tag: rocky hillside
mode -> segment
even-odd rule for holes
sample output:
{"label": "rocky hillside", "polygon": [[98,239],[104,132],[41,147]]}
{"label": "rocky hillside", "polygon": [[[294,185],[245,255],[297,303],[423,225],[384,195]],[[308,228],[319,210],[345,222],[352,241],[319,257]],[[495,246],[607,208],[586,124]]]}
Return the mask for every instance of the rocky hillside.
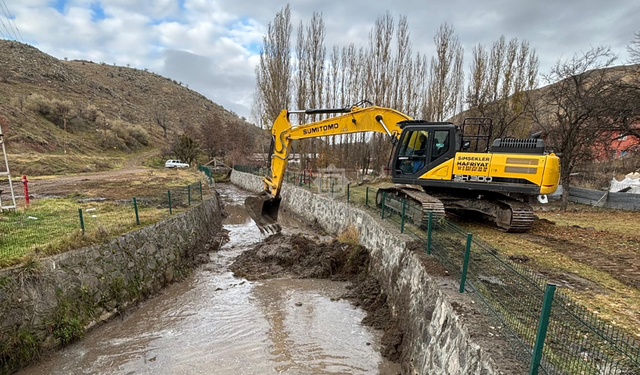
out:
{"label": "rocky hillside", "polygon": [[[262,131],[196,92],[170,79],[157,74],[137,69],[79,60],[63,61],[46,54],[31,46],[14,41],[0,40],[0,117],[8,151],[17,156],[13,159],[18,166],[29,169],[26,165],[30,159],[46,164],[63,156],[77,159],[86,164],[86,158],[99,160],[94,163],[90,162],[81,170],[65,170],[65,161],[56,160],[58,167],[51,173],[75,172],[112,168],[114,160],[125,158],[130,153],[165,147],[176,135],[187,131],[196,134],[206,122],[212,127],[212,120],[227,121],[240,128],[241,133],[264,139]],[[12,167],[12,174],[17,175],[24,172]],[[162,127],[166,127],[166,138]]]}

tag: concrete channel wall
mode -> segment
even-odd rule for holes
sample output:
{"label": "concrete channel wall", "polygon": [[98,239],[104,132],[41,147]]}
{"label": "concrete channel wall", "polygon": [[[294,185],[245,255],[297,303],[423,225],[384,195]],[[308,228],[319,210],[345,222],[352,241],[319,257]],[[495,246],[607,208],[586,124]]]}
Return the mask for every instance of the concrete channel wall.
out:
{"label": "concrete channel wall", "polygon": [[[507,344],[494,333],[490,324],[469,296],[457,293],[458,284],[449,277],[436,277],[429,274],[429,265],[435,261],[423,251],[411,251],[407,245],[412,239],[387,223],[352,205],[332,200],[291,185],[285,185],[282,192],[282,207],[305,219],[317,222],[329,233],[339,234],[352,225],[358,230],[360,243],[367,248],[371,255],[370,271],[375,275],[388,298],[389,303],[404,332],[402,365],[404,374],[519,374],[527,372],[513,357]],[[263,187],[260,177],[233,170],[231,177],[232,183],[247,190],[259,192]]]}
{"label": "concrete channel wall", "polygon": [[20,267],[0,271],[0,374],[9,373],[38,357],[42,352],[78,338],[88,329],[118,313],[123,309],[156,293],[165,285],[189,273],[191,267],[208,260],[207,252],[221,241],[222,223],[222,208],[220,199],[217,195],[190,210],[157,223],[123,235],[103,244],[88,247],[27,263]]}

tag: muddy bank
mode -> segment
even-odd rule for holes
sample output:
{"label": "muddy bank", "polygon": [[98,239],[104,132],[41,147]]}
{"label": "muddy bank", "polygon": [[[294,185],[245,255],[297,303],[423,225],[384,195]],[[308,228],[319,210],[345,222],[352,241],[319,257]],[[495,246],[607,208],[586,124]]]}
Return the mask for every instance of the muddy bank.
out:
{"label": "muddy bank", "polygon": [[403,334],[387,303],[387,295],[383,293],[377,280],[368,273],[370,259],[367,250],[359,245],[332,240],[322,241],[317,237],[303,234],[289,235],[278,234],[270,237],[238,256],[229,268],[236,277],[242,277],[252,281],[283,277],[328,279],[336,281],[346,281],[351,282],[347,292],[339,298],[351,301],[353,305],[361,308],[367,313],[361,323],[384,332],[381,341],[381,354],[390,361],[399,362],[401,355],[401,347]]}

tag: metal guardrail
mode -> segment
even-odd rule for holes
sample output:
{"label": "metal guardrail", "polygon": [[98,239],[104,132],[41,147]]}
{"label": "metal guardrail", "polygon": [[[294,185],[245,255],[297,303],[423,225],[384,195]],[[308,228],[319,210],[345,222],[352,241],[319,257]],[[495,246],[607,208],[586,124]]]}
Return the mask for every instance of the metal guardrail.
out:
{"label": "metal guardrail", "polygon": [[[348,187],[345,199],[348,203],[362,206],[397,226],[403,232],[412,236],[423,245],[427,253],[433,255],[451,276],[461,281],[459,290],[470,294],[488,309],[492,318],[504,326],[504,336],[514,349],[517,358],[530,367],[529,374],[582,374],[615,375],[640,374],[640,340],[599,318],[561,291],[555,291],[555,286],[534,271],[510,260],[480,238],[469,233],[463,228],[445,218],[435,219],[432,214],[427,224],[415,218],[422,218],[420,206],[390,194],[376,201],[377,189],[363,188]],[[309,189],[313,188],[311,182],[306,180],[304,175],[291,173],[284,181]],[[264,176],[269,172],[266,168],[235,166],[235,170]]]}

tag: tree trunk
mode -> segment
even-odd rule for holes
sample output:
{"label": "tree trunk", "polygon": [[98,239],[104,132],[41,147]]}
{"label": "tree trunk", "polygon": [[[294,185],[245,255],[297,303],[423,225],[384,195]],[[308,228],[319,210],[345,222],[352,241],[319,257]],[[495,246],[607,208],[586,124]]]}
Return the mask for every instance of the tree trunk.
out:
{"label": "tree trunk", "polygon": [[162,126],[163,130],[163,134],[164,138],[167,138],[167,129],[165,125],[163,128]]}

